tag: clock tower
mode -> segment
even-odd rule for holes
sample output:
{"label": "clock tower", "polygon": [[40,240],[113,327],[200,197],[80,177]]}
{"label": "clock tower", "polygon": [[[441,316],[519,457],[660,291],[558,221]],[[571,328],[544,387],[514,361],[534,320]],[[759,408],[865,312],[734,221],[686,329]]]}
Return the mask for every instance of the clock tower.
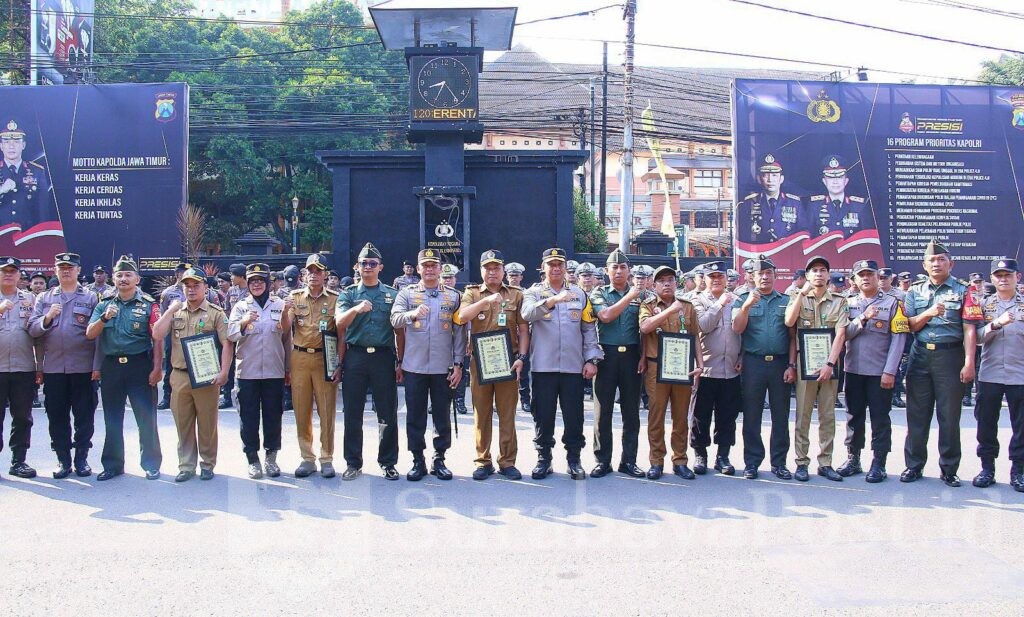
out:
{"label": "clock tower", "polygon": [[409,71],[409,120],[407,137],[410,142],[424,144],[425,162],[424,185],[413,188],[419,207],[420,248],[434,248],[440,253],[443,263],[450,263],[459,268],[461,281],[467,280],[466,265],[471,262],[470,214],[477,187],[466,185],[464,144],[481,142],[484,128],[479,119],[479,79],[485,50],[506,50],[510,48],[517,8],[474,9],[370,9],[370,13],[385,49],[404,49]]}

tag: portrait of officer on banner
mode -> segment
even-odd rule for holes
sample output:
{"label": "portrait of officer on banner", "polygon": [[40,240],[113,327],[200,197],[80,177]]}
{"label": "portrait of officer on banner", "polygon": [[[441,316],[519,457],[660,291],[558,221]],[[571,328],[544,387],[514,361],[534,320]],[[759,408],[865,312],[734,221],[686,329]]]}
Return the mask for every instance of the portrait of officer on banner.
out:
{"label": "portrait of officer on banner", "polygon": [[760,187],[759,191],[746,195],[738,205],[736,217],[738,239],[742,242],[760,244],[776,242],[808,228],[804,208],[800,197],[781,191],[785,180],[782,163],[774,153],[767,153],[758,159],[756,179]]}
{"label": "portrait of officer on banner", "polygon": [[58,221],[50,179],[41,145],[35,142],[26,154],[26,149],[30,141],[25,129],[16,120],[8,118],[0,131],[0,148],[4,160],[0,168],[0,228],[13,224],[25,231],[45,221]]}
{"label": "portrait of officer on banner", "polygon": [[846,190],[849,182],[847,162],[839,155],[832,154],[826,157],[823,163],[821,180],[826,194],[813,195],[809,198],[808,207],[809,229],[812,236],[821,236],[836,231],[841,231],[845,239],[862,230],[876,228],[869,201],[864,197],[851,195]]}

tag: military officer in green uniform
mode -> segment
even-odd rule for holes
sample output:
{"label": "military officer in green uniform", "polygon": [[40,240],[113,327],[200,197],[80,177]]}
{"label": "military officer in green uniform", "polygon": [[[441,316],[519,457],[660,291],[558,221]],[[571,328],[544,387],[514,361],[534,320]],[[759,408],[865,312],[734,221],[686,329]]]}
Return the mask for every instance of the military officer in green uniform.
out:
{"label": "military officer in green uniform", "polygon": [[598,320],[598,341],[604,352],[604,361],[599,364],[594,382],[596,398],[595,408],[594,451],[597,462],[590,475],[597,478],[610,474],[613,445],[612,417],[618,392],[623,428],[621,457],[617,470],[622,473],[641,479],[646,473],[636,465],[640,424],[640,394],[646,361],[641,349],[639,318],[642,289],[638,284],[629,285],[629,262],[626,254],[616,248],[607,258],[606,265],[611,277],[611,284],[594,289],[590,294],[590,301]]}
{"label": "military officer in green uniform", "polygon": [[130,402],[138,426],[141,454],[141,464],[147,479],[159,479],[162,457],[157,426],[156,386],[162,379],[163,344],[159,338],[154,338],[153,327],[160,317],[159,302],[138,289],[140,279],[135,261],[123,255],[114,266],[115,292],[102,298],[94,309],[85,335],[90,339],[99,339],[100,350],[104,357],[101,367],[101,393],[106,435],[101,459],[103,470],[96,478],[101,482],[124,474],[124,448],[123,425],[126,399]]}
{"label": "military officer in green uniform", "polygon": [[343,290],[337,302],[336,319],[339,331],[344,331],[345,347],[342,388],[344,424],[344,451],[347,467],[342,476],[342,480],[354,480],[360,475],[363,462],[363,419],[367,390],[371,390],[380,429],[378,460],[386,480],[399,480],[399,475],[395,467],[398,457],[397,409],[397,383],[402,377],[401,361],[404,350],[404,332],[393,328],[390,319],[391,311],[398,294],[396,289],[378,280],[383,267],[382,255],[372,243],[367,243],[358,254],[361,279],[359,283]]}
{"label": "military officer in green uniform", "polygon": [[963,312],[969,286],[951,275],[953,261],[946,247],[934,239],[926,246],[923,264],[928,278],[911,286],[905,302],[905,310],[914,339],[908,363],[907,380],[907,435],[905,445],[906,468],[899,479],[903,482],[913,482],[921,478],[926,461],[930,427],[933,416],[937,416],[939,436],[939,465],[943,482],[952,487],[961,486],[957,473],[961,456],[960,421],[964,385],[975,378],[976,316],[965,319]]}

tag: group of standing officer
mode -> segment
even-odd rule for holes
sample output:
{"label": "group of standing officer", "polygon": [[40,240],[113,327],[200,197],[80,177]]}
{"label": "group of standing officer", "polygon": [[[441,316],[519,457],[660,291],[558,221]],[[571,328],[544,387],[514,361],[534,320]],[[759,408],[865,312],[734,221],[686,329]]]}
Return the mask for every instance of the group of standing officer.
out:
{"label": "group of standing officer", "polygon": [[[951,275],[953,260],[943,245],[932,240],[923,255],[927,277],[903,291],[882,285],[886,270],[872,260],[859,260],[850,271],[856,292],[846,296],[829,289],[829,260],[815,255],[805,265],[802,285],[775,291],[775,265],[764,254],[747,262],[748,283],[734,291],[725,262],[705,264],[700,285],[680,290],[676,271],[666,266],[632,279],[627,255],[613,250],[605,264],[611,283],[587,290],[569,281],[565,251],[555,247],[542,252],[543,281],[525,290],[503,278],[520,273],[495,249],[480,256],[481,283],[459,292],[445,283],[439,255],[430,248],[417,254],[415,281],[398,290],[379,281],[385,260],[370,242],[358,253],[359,282],[337,292],[324,284],[329,266],[319,253],[308,257],[306,284],[281,297],[270,292],[270,268],[261,262],[246,266],[229,314],[210,300],[205,273],[185,266],[163,312],[155,299],[140,290],[136,262],[124,256],[114,266],[114,286],[100,295],[78,283],[82,260],[71,252],[55,256],[58,286],[36,296],[17,288],[20,262],[11,256],[0,259],[0,395],[12,411],[12,475],[29,478],[37,473],[25,461],[32,426],[31,401],[36,384],[43,383],[57,478],[91,475],[88,462],[99,381],[106,427],[101,482],[124,473],[123,417],[127,398],[138,423],[142,466],[148,479],[159,478],[162,456],[156,422],[156,387],[162,379],[165,348],[170,357],[170,404],[178,435],[178,481],[213,478],[217,459],[218,393],[237,361],[241,436],[250,478],[278,477],[284,388],[291,384],[301,462],[294,475],[333,477],[335,403],[339,384],[343,387],[345,481],[359,477],[363,464],[363,418],[367,392],[372,392],[380,433],[377,461],[386,479],[398,480],[397,383],[404,383],[407,446],[414,458],[406,479],[453,478],[444,460],[451,443],[451,403],[456,387],[468,380],[474,412],[477,481],[496,473],[491,451],[494,414],[499,424],[497,473],[518,480],[515,411],[521,383],[531,373],[536,463],[531,475],[539,480],[552,474],[556,416],[560,408],[569,477],[584,480],[584,383],[595,380],[594,478],[611,474],[615,445],[611,421],[617,402],[622,416],[621,451],[616,471],[635,477],[660,478],[668,455],[673,473],[687,480],[708,473],[708,447],[717,445],[713,468],[726,476],[736,473],[729,457],[742,410],[744,478],[755,479],[766,454],[778,479],[810,480],[809,429],[814,410],[818,415],[817,474],[834,482],[863,472],[860,455],[867,444],[866,421],[870,417],[872,461],[865,480],[881,483],[891,446],[892,395],[908,338],[906,467],[899,480],[912,483],[923,475],[932,416],[938,415],[940,479],[949,486],[959,486],[961,400],[964,385],[978,378],[978,453],[983,468],[973,482],[979,488],[994,484],[999,410],[1005,396],[1014,433],[1009,446],[1011,486],[1024,492],[1024,371],[1017,351],[1024,340],[1024,303],[1015,259],[993,260],[990,277],[997,292],[985,298]],[[473,337],[504,331],[509,334],[513,380],[484,384],[471,357]],[[698,346],[690,386],[658,380],[662,334],[692,334]],[[190,380],[183,341],[203,334],[216,339],[220,370],[210,384]],[[832,467],[839,355],[845,363],[848,458],[838,469]],[[641,391],[650,396],[647,429],[650,452],[648,470],[637,466]],[[805,367],[805,333],[828,335],[824,367]],[[796,386],[795,473],[788,471],[790,388]],[[766,395],[772,428],[766,453],[761,430]],[[432,459],[427,468],[427,418],[433,421]],[[313,406],[319,418],[319,452],[314,447]],[[673,422],[666,445],[666,415]],[[980,342],[980,371],[973,349]]]}

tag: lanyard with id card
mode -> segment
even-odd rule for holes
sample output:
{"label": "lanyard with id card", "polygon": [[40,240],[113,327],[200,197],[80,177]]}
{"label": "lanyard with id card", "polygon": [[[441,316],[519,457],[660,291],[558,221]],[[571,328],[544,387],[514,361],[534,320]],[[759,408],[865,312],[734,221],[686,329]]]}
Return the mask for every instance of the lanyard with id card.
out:
{"label": "lanyard with id card", "polygon": [[498,316],[497,323],[498,327],[507,327],[507,315],[505,311],[509,301],[503,299],[500,304],[500,312]]}
{"label": "lanyard with id card", "polygon": [[318,328],[319,332],[326,332],[328,329],[328,322],[326,317],[327,313],[327,309],[326,305],[321,308],[321,317]]}

